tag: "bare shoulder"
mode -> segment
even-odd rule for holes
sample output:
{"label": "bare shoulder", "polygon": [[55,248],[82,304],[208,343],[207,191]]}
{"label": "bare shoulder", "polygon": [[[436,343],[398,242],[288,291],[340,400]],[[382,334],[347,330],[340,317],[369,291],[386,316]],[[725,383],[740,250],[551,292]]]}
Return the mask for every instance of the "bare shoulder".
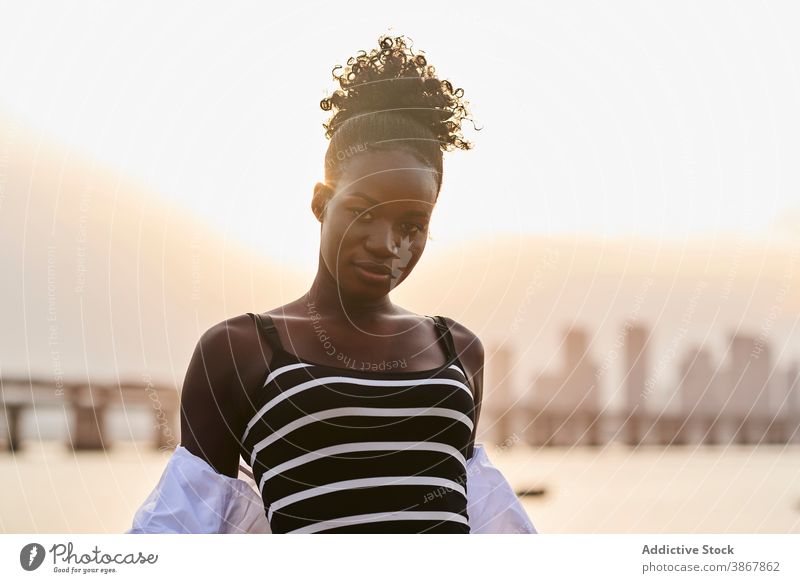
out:
{"label": "bare shoulder", "polygon": [[269,343],[265,340],[254,318],[248,312],[216,323],[204,332],[200,340],[200,345],[214,351],[221,356],[226,354],[237,362],[237,368],[253,362],[265,364],[270,360],[272,353]]}
{"label": "bare shoulder", "polygon": [[242,314],[216,323],[204,331],[197,342],[184,385],[184,393],[187,399],[197,392],[212,391],[228,405],[235,406],[237,414],[241,412],[239,406],[262,374],[271,356],[271,352],[267,343],[260,341],[260,335],[254,319],[249,314]]}
{"label": "bare shoulder", "polygon": [[471,330],[467,327],[449,317],[444,317],[452,334],[454,343],[459,357],[467,368],[469,368],[472,374],[476,373],[483,367],[484,361],[484,348],[482,343],[478,336]]}
{"label": "bare shoulder", "polygon": [[252,340],[254,332],[257,332],[252,318],[247,314],[243,314],[219,322],[208,328],[200,337],[200,343],[216,349],[222,348],[226,346],[233,348],[235,344],[238,349],[240,343]]}
{"label": "bare shoulder", "polygon": [[250,314],[244,313],[219,322],[208,328],[202,335],[198,343],[197,351],[202,352],[204,362],[212,364],[218,376],[232,380],[232,390],[247,396],[266,372],[267,364],[272,356],[272,350],[259,331],[256,321]]}

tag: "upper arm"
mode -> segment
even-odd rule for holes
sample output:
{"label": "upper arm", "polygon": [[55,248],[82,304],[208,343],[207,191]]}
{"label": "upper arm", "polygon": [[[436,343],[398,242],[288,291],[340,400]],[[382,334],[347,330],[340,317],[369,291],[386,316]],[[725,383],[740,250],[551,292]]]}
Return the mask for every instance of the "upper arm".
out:
{"label": "upper arm", "polygon": [[212,327],[202,335],[196,346],[186,373],[181,394],[181,444],[193,454],[205,460],[219,473],[234,477],[238,475],[240,438],[244,425],[240,409],[240,397],[241,386],[234,356],[235,352],[236,332],[227,321]]}

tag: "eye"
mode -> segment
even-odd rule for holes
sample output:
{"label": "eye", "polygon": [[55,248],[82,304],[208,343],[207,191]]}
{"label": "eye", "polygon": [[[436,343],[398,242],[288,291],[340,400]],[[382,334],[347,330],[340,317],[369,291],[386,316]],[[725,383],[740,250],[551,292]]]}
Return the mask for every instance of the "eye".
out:
{"label": "eye", "polygon": [[353,214],[357,220],[368,220],[372,218],[371,212],[366,209],[353,207],[354,208],[349,209]]}
{"label": "eye", "polygon": [[424,230],[425,226],[415,223],[411,223],[407,222],[402,224],[403,231],[409,234],[414,235]]}

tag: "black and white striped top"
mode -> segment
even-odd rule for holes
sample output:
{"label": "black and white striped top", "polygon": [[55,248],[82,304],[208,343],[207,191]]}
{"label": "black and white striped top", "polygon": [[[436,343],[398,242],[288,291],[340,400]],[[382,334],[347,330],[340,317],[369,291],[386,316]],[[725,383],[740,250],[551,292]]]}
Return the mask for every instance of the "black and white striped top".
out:
{"label": "black and white striped top", "polygon": [[323,365],[308,361],[284,350],[269,314],[252,314],[273,351],[267,376],[254,404],[257,412],[249,422],[242,438],[242,457],[250,464],[273,533],[469,533],[466,490],[466,461],[471,453],[475,406],[471,390],[444,318],[433,317],[449,361],[441,367],[425,371],[373,371]]}

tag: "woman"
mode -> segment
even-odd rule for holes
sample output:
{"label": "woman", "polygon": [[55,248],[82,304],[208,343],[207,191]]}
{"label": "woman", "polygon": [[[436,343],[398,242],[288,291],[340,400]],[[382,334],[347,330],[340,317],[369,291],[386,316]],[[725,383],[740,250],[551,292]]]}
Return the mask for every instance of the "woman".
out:
{"label": "woman", "polygon": [[[535,532],[503,479],[475,443],[482,393],[483,346],[471,331],[449,318],[420,316],[391,302],[389,292],[408,277],[424,252],[429,223],[442,183],[442,151],[472,147],[460,135],[462,119],[469,119],[462,90],[437,77],[422,55],[413,53],[402,37],[382,37],[376,50],[363,51],[333,72],[341,87],[320,103],[323,110],[334,112],[324,127],[330,141],[325,160],[325,181],[315,184],[311,207],[321,226],[318,272],[306,295],[263,314],[245,314],[215,325],[201,336],[186,375],[181,398],[181,472],[197,471],[196,477],[176,486],[165,473],[159,486],[182,511],[176,514],[195,525],[176,527],[176,531],[237,531],[234,525],[220,525],[252,514],[253,489],[241,487],[239,456],[248,463],[269,525],[243,528],[250,531],[349,533],[358,532],[477,533],[474,516],[498,497],[479,482],[492,476],[503,497],[492,511],[520,532]],[[194,522],[193,512],[207,512],[215,495],[230,486],[246,510],[231,510],[231,504],[213,509],[212,527]],[[137,514],[132,532],[148,532],[144,525],[162,524],[151,531],[164,532],[163,512],[156,508],[158,497],[152,495]],[[483,489],[483,500],[468,500],[468,491],[474,482],[473,494]],[[469,475],[470,462],[484,470],[483,478]]]}

